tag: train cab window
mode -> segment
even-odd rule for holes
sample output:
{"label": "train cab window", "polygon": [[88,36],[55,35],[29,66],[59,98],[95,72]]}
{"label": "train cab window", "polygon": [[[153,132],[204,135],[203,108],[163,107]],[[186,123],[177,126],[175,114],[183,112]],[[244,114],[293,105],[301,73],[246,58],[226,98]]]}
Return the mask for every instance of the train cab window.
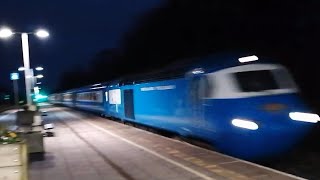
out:
{"label": "train cab window", "polygon": [[278,68],[280,69],[276,69],[272,71],[281,89],[292,89],[296,88],[296,85],[290,74],[287,70],[283,68]]}
{"label": "train cab window", "polygon": [[257,71],[252,71],[238,72],[234,73],[239,85],[240,89],[244,92],[255,92],[262,91],[279,89],[280,88],[271,70],[261,70]]}

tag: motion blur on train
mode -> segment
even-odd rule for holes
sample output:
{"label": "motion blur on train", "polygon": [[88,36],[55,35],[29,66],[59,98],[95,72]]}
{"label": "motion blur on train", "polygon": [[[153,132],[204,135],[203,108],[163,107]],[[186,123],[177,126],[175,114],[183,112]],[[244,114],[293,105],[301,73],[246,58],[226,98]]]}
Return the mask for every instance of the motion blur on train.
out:
{"label": "motion blur on train", "polygon": [[51,103],[60,104],[74,108],[94,112],[126,122],[134,123],[178,134],[184,137],[200,139],[210,144],[220,152],[246,160],[261,160],[276,157],[285,153],[299,143],[320,119],[318,115],[313,113],[300,97],[299,90],[287,69],[271,59],[250,54],[230,54],[208,55],[203,57],[193,58],[180,64],[152,73],[138,75],[92,85],[51,95],[49,99]]}

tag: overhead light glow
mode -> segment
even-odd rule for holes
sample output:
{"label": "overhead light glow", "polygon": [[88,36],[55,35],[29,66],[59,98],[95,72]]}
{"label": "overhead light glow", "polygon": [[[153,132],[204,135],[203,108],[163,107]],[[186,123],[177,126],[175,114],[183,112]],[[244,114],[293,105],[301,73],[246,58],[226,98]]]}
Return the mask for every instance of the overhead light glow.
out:
{"label": "overhead light glow", "polygon": [[24,71],[26,69],[24,67],[20,67],[19,66],[18,71]]}
{"label": "overhead light glow", "polygon": [[106,88],[106,86],[100,86],[102,87],[98,87],[90,88],[91,90],[100,89]]}
{"label": "overhead light glow", "polygon": [[42,71],[43,69],[43,67],[36,67],[35,69],[38,71]]}
{"label": "overhead light glow", "polygon": [[49,97],[47,95],[37,94],[36,96],[35,94],[35,99],[44,99]]}
{"label": "overhead light glow", "polygon": [[233,125],[238,127],[252,130],[256,130],[258,129],[258,125],[254,122],[246,120],[238,119],[233,119],[232,122]]}
{"label": "overhead light glow", "polygon": [[292,112],[290,112],[289,115],[289,117],[293,120],[307,122],[313,123],[317,123],[320,119],[319,115],[310,113],[293,112]]}
{"label": "overhead light glow", "polygon": [[0,38],[8,38],[14,34],[9,28],[2,28],[0,31]]}
{"label": "overhead light glow", "polygon": [[36,78],[40,79],[44,77],[44,76],[40,74],[36,76]]}
{"label": "overhead light glow", "polygon": [[258,60],[258,57],[254,55],[251,56],[243,57],[242,57],[238,59],[240,61],[238,62],[244,63],[245,62],[249,62]]}
{"label": "overhead light glow", "polygon": [[48,31],[41,29],[39,30],[34,34],[41,38],[45,38],[49,36],[49,35]]}
{"label": "overhead light glow", "polygon": [[204,70],[201,68],[197,68],[193,70],[192,73],[193,74],[200,74],[204,73]]}
{"label": "overhead light glow", "polygon": [[43,84],[40,82],[35,83],[38,85],[39,85]]}
{"label": "overhead light glow", "polygon": [[95,86],[101,86],[101,83],[99,83],[91,85],[94,87]]}

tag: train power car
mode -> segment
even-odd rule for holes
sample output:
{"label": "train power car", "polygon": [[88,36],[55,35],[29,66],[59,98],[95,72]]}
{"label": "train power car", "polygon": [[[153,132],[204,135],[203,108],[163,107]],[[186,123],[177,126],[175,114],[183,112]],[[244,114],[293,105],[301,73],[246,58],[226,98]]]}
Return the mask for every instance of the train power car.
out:
{"label": "train power car", "polygon": [[[230,54],[226,55],[212,55],[194,59],[178,69],[173,68],[152,75],[132,77],[121,81],[109,82],[100,87],[99,91],[93,86],[80,89],[74,92],[73,100],[76,106],[88,110],[97,110],[106,115],[118,118],[124,121],[128,121],[176,133],[186,137],[192,137],[204,140],[211,144],[218,150],[226,154],[248,160],[259,160],[276,156],[285,152],[301,140],[320,119],[317,114],[313,114],[300,97],[298,89],[287,69],[283,66],[260,57],[254,55],[238,54]],[[87,99],[83,99],[87,92],[97,94],[96,102],[84,104]],[[53,103],[58,103],[53,97]]]}

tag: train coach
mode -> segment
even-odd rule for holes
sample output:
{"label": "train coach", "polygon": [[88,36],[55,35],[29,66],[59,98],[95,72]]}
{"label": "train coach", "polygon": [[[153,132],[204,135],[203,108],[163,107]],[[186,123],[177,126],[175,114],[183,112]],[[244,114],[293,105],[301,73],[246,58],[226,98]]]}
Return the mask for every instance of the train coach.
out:
{"label": "train coach", "polygon": [[244,54],[228,54],[226,55],[212,55],[192,59],[182,66],[172,66],[156,73],[127,78],[117,81],[102,83],[64,92],[50,96],[51,103],[60,103],[68,106],[96,112],[123,120],[148,126],[176,133],[182,136],[201,139],[211,144],[218,150],[226,154],[248,160],[260,160],[275,157],[284,153],[290,149],[300,141],[320,119],[317,114],[312,113],[310,109],[299,96],[299,90],[287,69],[283,66],[266,58]]}

